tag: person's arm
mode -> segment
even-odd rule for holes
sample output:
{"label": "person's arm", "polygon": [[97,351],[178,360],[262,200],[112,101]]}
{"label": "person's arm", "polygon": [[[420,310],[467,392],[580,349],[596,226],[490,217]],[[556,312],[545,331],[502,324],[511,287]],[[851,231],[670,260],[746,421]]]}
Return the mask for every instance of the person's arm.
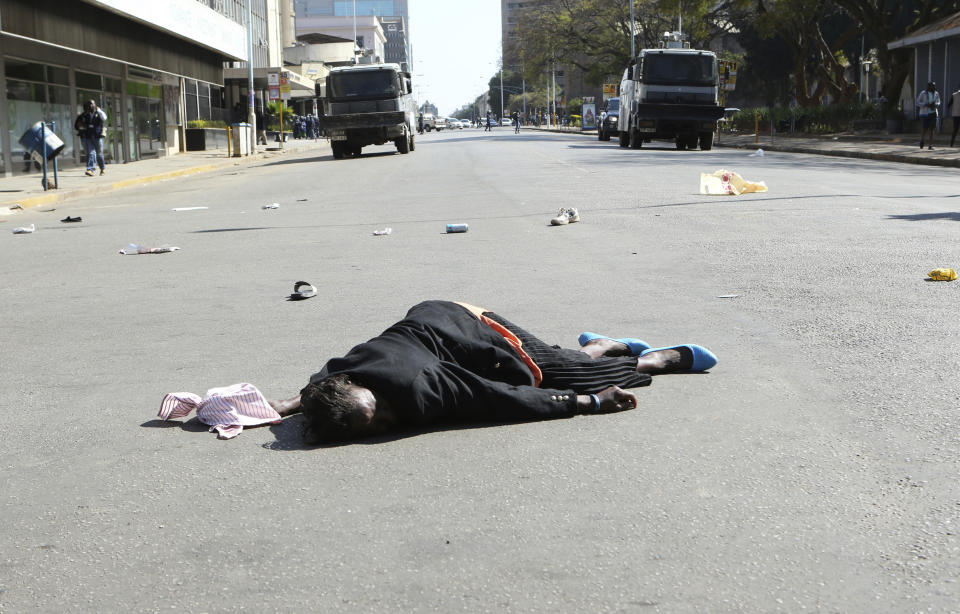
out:
{"label": "person's arm", "polygon": [[631,393],[612,386],[597,394],[599,404],[595,403],[590,395],[579,395],[571,390],[544,389],[528,385],[513,385],[481,377],[455,364],[444,362],[424,372],[413,382],[412,396],[423,421],[431,422],[451,416],[504,421],[538,420],[570,416],[580,413],[604,413],[634,408],[637,404],[637,397]]}

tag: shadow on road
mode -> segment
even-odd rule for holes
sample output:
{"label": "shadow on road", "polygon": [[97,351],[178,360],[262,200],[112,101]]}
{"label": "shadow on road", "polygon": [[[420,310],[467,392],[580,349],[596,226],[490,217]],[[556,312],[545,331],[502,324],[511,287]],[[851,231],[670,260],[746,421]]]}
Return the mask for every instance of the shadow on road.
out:
{"label": "shadow on road", "polygon": [[209,426],[201,422],[195,417],[185,421],[152,419],[139,425],[144,428],[161,428],[165,429],[174,428],[179,428],[188,432],[208,432]]}
{"label": "shadow on road", "polygon": [[887,218],[893,220],[910,221],[943,220],[954,221],[960,221],[960,212],[940,212],[936,213],[913,214],[895,215],[891,215]]}

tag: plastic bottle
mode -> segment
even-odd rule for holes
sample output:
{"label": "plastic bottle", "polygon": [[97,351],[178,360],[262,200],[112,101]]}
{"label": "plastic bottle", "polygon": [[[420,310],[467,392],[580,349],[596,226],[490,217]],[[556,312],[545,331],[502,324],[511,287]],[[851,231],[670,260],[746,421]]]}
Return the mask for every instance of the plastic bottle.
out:
{"label": "plastic bottle", "polygon": [[468,224],[464,223],[460,223],[456,224],[446,224],[446,233],[463,233],[467,232],[469,228]]}

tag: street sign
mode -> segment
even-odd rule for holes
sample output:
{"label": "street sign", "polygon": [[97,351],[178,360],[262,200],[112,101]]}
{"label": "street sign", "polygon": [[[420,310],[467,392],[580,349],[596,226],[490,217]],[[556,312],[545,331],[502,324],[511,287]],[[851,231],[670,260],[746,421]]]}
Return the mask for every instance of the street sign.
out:
{"label": "street sign", "polygon": [[280,90],[279,86],[268,86],[268,97],[270,101],[280,100]]}
{"label": "street sign", "polygon": [[617,83],[604,83],[603,86],[603,100],[605,101],[611,98],[616,96],[617,88]]}
{"label": "street sign", "polygon": [[283,100],[289,100],[291,96],[291,87],[289,83],[289,71],[281,71],[279,74],[279,84],[280,98]]}
{"label": "street sign", "polygon": [[279,86],[279,72],[268,72],[267,78],[268,82],[268,86]]}

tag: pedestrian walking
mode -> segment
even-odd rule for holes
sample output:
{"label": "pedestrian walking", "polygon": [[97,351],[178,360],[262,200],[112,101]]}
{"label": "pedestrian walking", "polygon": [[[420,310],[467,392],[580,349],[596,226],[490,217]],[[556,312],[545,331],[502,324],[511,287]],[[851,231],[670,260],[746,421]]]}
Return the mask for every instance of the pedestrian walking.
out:
{"label": "pedestrian walking", "polygon": [[947,104],[947,108],[951,109],[952,125],[952,133],[950,142],[950,146],[953,147],[960,127],[960,85],[958,85],[958,89],[952,93],[951,97]]}
{"label": "pedestrian walking", "polygon": [[486,117],[485,132],[488,131],[492,131],[492,129],[491,125],[492,119],[491,112],[488,111]]}
{"label": "pedestrian walking", "polygon": [[74,126],[87,154],[87,167],[85,172],[86,176],[93,176],[95,168],[99,165],[101,175],[105,174],[105,163],[102,151],[103,138],[105,134],[105,120],[106,114],[98,108],[94,100],[90,100],[84,103],[84,111],[76,118]]}
{"label": "pedestrian walking", "polygon": [[515,130],[515,134],[520,132],[520,115],[518,111],[514,111],[511,116],[514,124]]}
{"label": "pedestrian walking", "polygon": [[940,96],[936,89],[936,83],[931,81],[927,84],[927,88],[917,97],[917,104],[921,121],[921,131],[920,148],[924,148],[924,139],[925,135],[929,135],[928,150],[933,150],[934,131],[936,127],[939,116],[939,108],[941,104]]}

